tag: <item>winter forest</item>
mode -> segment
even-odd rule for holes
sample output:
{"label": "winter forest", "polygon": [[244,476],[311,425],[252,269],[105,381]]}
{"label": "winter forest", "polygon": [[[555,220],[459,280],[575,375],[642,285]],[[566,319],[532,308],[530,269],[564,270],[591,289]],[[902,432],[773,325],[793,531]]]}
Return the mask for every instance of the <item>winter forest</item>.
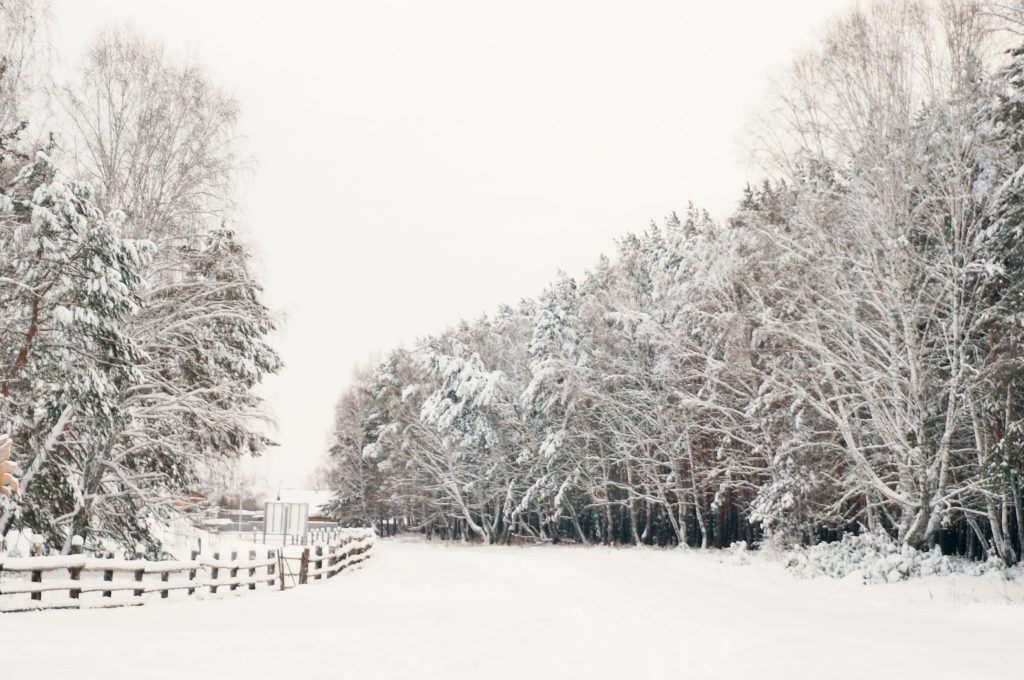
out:
{"label": "winter forest", "polygon": [[[1015,565],[1024,549],[1024,124],[1024,6],[1000,2],[891,0],[854,9],[830,23],[817,44],[779,75],[748,139],[766,179],[745,189],[732,215],[720,220],[694,205],[621,240],[582,276],[560,275],[542,292],[394,350],[354,374],[337,403],[328,454],[319,472],[336,496],[326,510],[342,524],[410,529],[440,539],[493,543],[804,546],[866,533],[908,548]],[[49,5],[41,0],[1,0],[0,94],[0,431],[18,464],[18,492],[0,495],[0,532],[28,528],[65,553],[76,534],[92,545],[162,547],[153,527],[174,517],[239,463],[273,445],[258,384],[283,367],[270,339],[278,319],[264,303],[235,200],[236,181],[250,164],[237,133],[239,106],[194,63],[169,57],[161,45],[126,28],[104,30],[67,76],[54,77],[44,35]]]}
{"label": "winter forest", "polygon": [[392,517],[432,537],[495,543],[532,541],[725,547],[737,541],[799,546],[870,532],[900,546],[1015,564],[1024,549],[1024,50],[1024,8],[1014,3],[952,2],[881,2],[854,10],[832,23],[817,45],[780,76],[752,135],[751,147],[768,172],[763,183],[747,187],[732,216],[716,220],[695,206],[618,240],[614,253],[577,278],[560,274],[544,291],[393,351],[356,374],[338,402],[326,475],[338,494],[331,511],[349,525],[371,525]]}
{"label": "winter forest", "polygon": [[520,2],[294,0],[0,0],[0,680],[180,680],[184,678],[430,680],[889,678],[1008,680],[1020,677],[1024,606],[1024,0],[524,0]]}
{"label": "winter forest", "polygon": [[18,465],[18,493],[0,496],[0,536],[11,529],[29,528],[53,549],[67,553],[72,536],[83,536],[91,547],[109,544],[159,550],[151,527],[182,510],[192,492],[201,491],[242,456],[259,455],[270,442],[260,425],[265,412],[253,390],[264,375],[278,371],[281,362],[266,340],[275,325],[250,268],[250,248],[237,231],[232,186],[247,162],[236,140],[237,103],[213,86],[200,67],[166,58],[162,47],[128,30],[111,29],[99,35],[66,83],[51,77],[52,55],[45,39],[49,7],[43,0],[0,0],[0,399],[0,432]]}

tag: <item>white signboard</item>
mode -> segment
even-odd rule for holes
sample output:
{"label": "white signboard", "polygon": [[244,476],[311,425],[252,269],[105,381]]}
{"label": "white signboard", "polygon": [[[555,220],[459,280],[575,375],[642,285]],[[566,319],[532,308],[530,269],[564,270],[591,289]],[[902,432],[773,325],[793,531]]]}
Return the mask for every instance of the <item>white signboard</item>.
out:
{"label": "white signboard", "polygon": [[292,537],[296,541],[302,540],[308,532],[308,503],[294,503],[275,501],[265,503],[264,526],[264,538],[268,535],[281,535],[283,542],[287,542],[288,537]]}

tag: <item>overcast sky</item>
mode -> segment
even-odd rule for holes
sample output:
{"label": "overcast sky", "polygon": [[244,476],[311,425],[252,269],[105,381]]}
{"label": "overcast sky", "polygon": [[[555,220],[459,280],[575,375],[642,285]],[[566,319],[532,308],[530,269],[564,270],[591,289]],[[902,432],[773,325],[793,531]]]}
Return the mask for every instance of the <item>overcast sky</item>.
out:
{"label": "overcast sky", "polygon": [[344,2],[225,0],[54,0],[55,44],[72,66],[99,27],[123,22],[204,64],[215,82],[242,102],[242,131],[259,168],[243,189],[247,228],[257,250],[268,302],[282,317],[283,330],[275,342],[287,365],[263,390],[274,410],[280,447],[260,466],[270,484],[300,485],[324,453],[335,401],[355,366],[382,351],[541,290],[559,269],[577,275],[614,247],[614,240],[693,202],[722,217],[730,212],[745,182],[760,175],[747,161],[743,134],[752,113],[764,101],[768,77],[779,74],[794,55],[812,44],[824,21],[850,5],[849,0],[531,1],[367,0]]}

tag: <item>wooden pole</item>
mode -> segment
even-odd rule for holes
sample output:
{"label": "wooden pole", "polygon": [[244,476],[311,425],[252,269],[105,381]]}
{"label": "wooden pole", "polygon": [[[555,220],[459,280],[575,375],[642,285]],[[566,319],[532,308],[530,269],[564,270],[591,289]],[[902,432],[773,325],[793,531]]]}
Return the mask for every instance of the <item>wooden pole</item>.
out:
{"label": "wooden pole", "polygon": [[[70,555],[79,555],[83,554],[84,542],[81,536],[73,536],[70,551]],[[80,581],[82,568],[80,567],[74,567],[69,569],[69,576],[72,581]],[[70,599],[80,599],[81,590],[76,588],[72,588],[69,593]]]}
{"label": "wooden pole", "polygon": [[[196,580],[197,570],[195,569],[189,569],[189,582]],[[200,554],[198,550],[192,550],[191,553],[191,559],[194,563],[198,558],[199,554]],[[193,595],[196,591],[195,587],[188,587],[188,595]]]}
{"label": "wooden pole", "polygon": [[303,549],[300,565],[299,580],[299,585],[307,585],[310,556],[310,549],[307,547]]}
{"label": "wooden pole", "polygon": [[[32,556],[42,556],[44,548],[43,540],[41,536],[32,536],[33,545],[31,552]],[[31,582],[36,583],[42,583],[42,570],[33,570],[31,573]],[[31,600],[37,601],[41,601],[42,596],[42,592],[33,592],[31,595]]]}
{"label": "wooden pole", "polygon": [[[141,544],[137,544],[132,555],[131,559],[135,560],[144,559],[144,546]],[[134,578],[136,582],[141,583],[144,578],[144,569],[137,569],[134,573]],[[133,590],[133,596],[142,598],[141,597],[144,593],[144,588],[140,587],[140,588]]]}
{"label": "wooden pole", "polygon": [[[108,569],[104,571],[103,580],[107,582],[113,581],[113,570]],[[102,597],[107,598],[112,597],[112,591],[102,591]],[[107,559],[113,559],[113,553],[108,551]]]}
{"label": "wooden pole", "polygon": [[[256,572],[256,567],[249,567],[248,573],[250,578],[250,582],[248,586],[248,590],[255,590],[256,588],[255,576]],[[256,550],[250,550],[248,554],[250,563],[256,560]]]}
{"label": "wooden pole", "polygon": [[[217,591],[217,586],[213,583],[218,579],[219,575],[219,567],[215,566],[211,568],[211,578],[210,593],[214,595]],[[215,562],[218,562],[220,557],[220,552],[215,552],[213,556]]]}
{"label": "wooden pole", "polygon": [[[232,550],[231,555],[232,568],[230,569],[229,574],[231,579],[236,579],[238,572],[237,561],[237,557],[238,553]],[[232,582],[230,586],[230,590],[233,591],[237,589],[237,582]]]}

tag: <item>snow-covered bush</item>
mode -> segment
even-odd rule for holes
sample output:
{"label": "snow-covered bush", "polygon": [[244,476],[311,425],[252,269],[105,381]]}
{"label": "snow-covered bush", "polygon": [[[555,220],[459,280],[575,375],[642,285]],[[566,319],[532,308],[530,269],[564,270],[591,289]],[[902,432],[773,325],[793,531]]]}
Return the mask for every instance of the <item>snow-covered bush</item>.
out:
{"label": "snow-covered bush", "polygon": [[1005,570],[1002,562],[994,556],[984,563],[943,555],[937,545],[927,551],[917,550],[910,546],[900,544],[883,532],[866,532],[856,535],[848,534],[838,541],[790,550],[785,555],[785,566],[799,575],[806,577],[856,578],[866,583],[891,583],[917,577],[955,574],[976,575]]}
{"label": "snow-covered bush", "polygon": [[27,556],[31,550],[33,534],[31,529],[25,528],[23,529],[14,529],[9,531],[4,535],[0,535],[0,556],[17,557]]}
{"label": "snow-covered bush", "polygon": [[731,543],[727,550],[729,557],[729,561],[734,564],[741,565],[747,565],[750,561],[750,550],[747,542],[742,540]]}

